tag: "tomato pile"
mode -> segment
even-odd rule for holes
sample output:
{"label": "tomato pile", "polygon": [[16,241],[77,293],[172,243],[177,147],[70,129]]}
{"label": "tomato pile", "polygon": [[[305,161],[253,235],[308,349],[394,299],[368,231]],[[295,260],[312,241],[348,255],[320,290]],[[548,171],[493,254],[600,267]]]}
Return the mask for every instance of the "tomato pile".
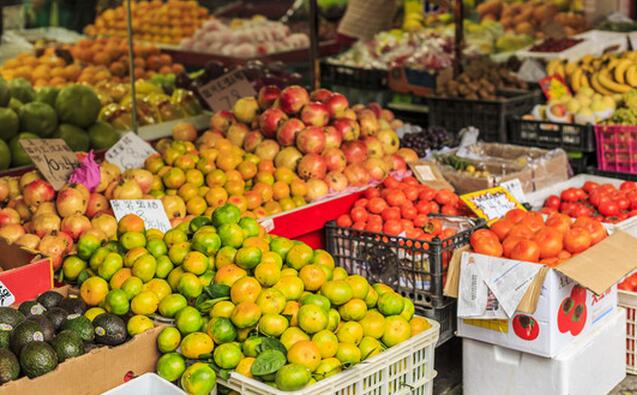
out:
{"label": "tomato pile", "polygon": [[636,292],[637,292],[637,273],[634,274],[626,278],[623,282],[618,285],[618,288],[621,290]]}
{"label": "tomato pile", "polygon": [[552,195],[547,198],[544,204],[543,212],[548,213],[559,212],[576,218],[587,216],[603,222],[616,223],[637,215],[637,183],[630,181],[626,181],[621,184],[619,189],[610,184],[600,184],[587,180],[581,188],[570,187],[562,191],[560,196]]}
{"label": "tomato pile", "polygon": [[454,216],[467,214],[467,208],[455,193],[448,190],[436,190],[428,186],[420,184],[414,177],[405,177],[401,182],[390,176],[378,187],[370,188],[365,191],[364,196],[355,203],[349,214],[340,215],[337,219],[337,226],[397,236],[403,233],[405,237],[414,239],[429,240],[436,236],[443,239],[450,237],[454,231],[450,229],[442,229],[442,220],[429,218],[428,214],[442,214]]}
{"label": "tomato pile", "polygon": [[507,213],[505,217],[492,224],[489,229],[480,229],[473,233],[470,240],[471,245],[474,251],[481,254],[539,263],[553,267],[604,239],[607,235],[606,229],[600,222],[590,217],[582,216],[573,221],[569,216],[561,213],[553,213],[545,221],[541,212],[527,212],[520,209],[513,209]]}

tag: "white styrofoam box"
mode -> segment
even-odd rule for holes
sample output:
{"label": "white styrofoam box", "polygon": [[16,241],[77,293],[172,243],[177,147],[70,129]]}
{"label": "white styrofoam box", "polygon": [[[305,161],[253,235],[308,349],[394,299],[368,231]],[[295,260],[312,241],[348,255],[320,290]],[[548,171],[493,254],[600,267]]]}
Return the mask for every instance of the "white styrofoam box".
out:
{"label": "white styrofoam box", "polygon": [[526,195],[526,201],[531,205],[533,209],[539,209],[543,207],[545,201],[549,196],[554,195],[559,196],[562,191],[571,187],[579,188],[583,186],[586,181],[592,181],[601,184],[611,184],[617,187],[619,187],[623,181],[619,179],[599,176],[588,174],[579,174],[565,181],[553,185],[547,188],[541,189]]}
{"label": "white styrofoam box", "polygon": [[606,49],[614,48],[618,51],[623,51],[627,49],[628,40],[626,33],[619,33],[595,30],[591,30],[574,36],[574,38],[579,38],[584,40],[577,44],[560,52],[541,52],[531,51],[532,45],[517,52],[515,55],[521,59],[538,59],[548,61],[554,59],[564,59],[572,62],[577,61],[587,54],[594,55],[602,55]]}
{"label": "white styrofoam box", "polygon": [[637,350],[636,346],[637,336],[637,293],[623,290],[618,290],[618,305],[626,310],[626,371],[628,374],[637,375]]}
{"label": "white styrofoam box", "polygon": [[591,30],[579,34],[575,37],[582,38],[589,41],[594,47],[591,51],[602,55],[606,50],[620,52],[627,50],[628,46],[628,38],[627,33],[598,30]]}
{"label": "white styrofoam box", "polygon": [[[187,395],[182,389],[166,380],[154,373],[147,373],[118,386],[102,394],[105,395],[177,395]],[[216,395],[216,387],[214,388],[210,395]]]}
{"label": "white styrofoam box", "polygon": [[625,376],[625,311],[619,307],[607,321],[586,335],[578,339],[553,358],[545,358],[469,339],[463,339],[463,387],[465,395],[534,394],[570,395],[577,394],[606,394],[622,381]]}

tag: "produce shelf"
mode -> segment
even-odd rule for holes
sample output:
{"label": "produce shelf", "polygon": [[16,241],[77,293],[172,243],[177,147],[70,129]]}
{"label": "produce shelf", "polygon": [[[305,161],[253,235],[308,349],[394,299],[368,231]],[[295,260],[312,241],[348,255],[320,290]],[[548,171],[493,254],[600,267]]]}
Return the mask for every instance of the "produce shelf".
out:
{"label": "produce shelf", "polygon": [[519,117],[514,117],[509,120],[509,143],[539,147],[551,149],[556,148],[562,148],[568,150],[575,150],[587,153],[595,152],[595,138],[593,125],[589,124],[583,125],[571,123],[560,123],[548,121],[544,121],[526,120]]}

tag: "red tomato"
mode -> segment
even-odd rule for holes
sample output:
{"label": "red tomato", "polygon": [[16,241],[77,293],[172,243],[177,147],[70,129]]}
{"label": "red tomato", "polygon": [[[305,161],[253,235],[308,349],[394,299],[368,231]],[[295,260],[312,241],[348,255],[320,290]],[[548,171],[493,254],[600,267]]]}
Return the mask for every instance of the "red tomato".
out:
{"label": "red tomato", "polygon": [[456,207],[449,205],[444,205],[441,210],[441,213],[445,215],[453,216],[457,216],[461,213],[460,212]]}
{"label": "red tomato", "polygon": [[438,214],[440,211],[440,209],[438,205],[435,201],[430,201],[429,204],[428,211],[429,213]]}
{"label": "red tomato", "polygon": [[429,212],[429,201],[420,200],[415,206],[419,213],[422,214],[427,215]]}
{"label": "red tomato", "polygon": [[337,226],[342,227],[348,228],[352,226],[353,222],[350,216],[346,214],[343,214],[338,217],[336,221],[337,225]]}
{"label": "red tomato", "polygon": [[403,190],[406,197],[409,201],[413,202],[417,200],[419,195],[419,189],[415,186],[409,186]]}
{"label": "red tomato", "polygon": [[602,202],[598,208],[599,212],[603,215],[607,217],[611,216],[615,216],[620,213],[619,205],[615,202],[609,200],[609,201]]}
{"label": "red tomato", "polygon": [[368,203],[368,199],[363,198],[358,200],[354,203],[355,208],[356,207],[360,207],[364,208],[366,207]]}
{"label": "red tomato", "polygon": [[387,204],[383,198],[379,197],[374,197],[369,200],[369,201],[367,205],[367,209],[372,213],[376,214],[380,214],[387,206]]}
{"label": "red tomato", "polygon": [[558,210],[561,202],[561,201],[559,197],[555,195],[550,195],[546,200],[544,204],[544,207],[552,208]]}
{"label": "red tomato", "polygon": [[421,184],[419,182],[415,177],[411,176],[406,176],[408,177],[404,177],[401,182],[408,185],[417,186]]}
{"label": "red tomato", "polygon": [[365,222],[355,222],[352,226],[353,229],[360,230],[364,230],[366,226]]}
{"label": "red tomato", "polygon": [[365,198],[371,200],[372,198],[380,196],[380,190],[377,188],[368,188],[364,193]]}
{"label": "red tomato", "polygon": [[443,189],[437,192],[435,198],[436,202],[440,204],[440,205],[444,205],[448,204],[451,205],[455,204],[458,198],[456,194],[449,190]]}
{"label": "red tomato", "polygon": [[386,200],[388,204],[395,207],[399,207],[403,205],[407,200],[406,196],[402,190],[396,190],[386,196]]}
{"label": "red tomato", "polygon": [[620,190],[625,191],[631,191],[637,189],[637,185],[635,182],[631,181],[624,181],[620,186]]}
{"label": "red tomato", "polygon": [[370,223],[377,223],[382,224],[383,222],[383,220],[381,216],[376,214],[369,214],[368,217],[367,222]]}
{"label": "red tomato", "polygon": [[562,201],[567,202],[575,202],[578,200],[578,196],[577,189],[575,188],[567,188],[566,190],[562,191],[560,197]]}
{"label": "red tomato", "polygon": [[381,216],[384,221],[395,220],[396,220],[400,219],[401,215],[400,213],[400,209],[396,207],[388,207],[383,210]]}
{"label": "red tomato", "polygon": [[366,226],[365,225],[365,230],[371,232],[377,233],[381,233],[383,229],[383,227],[382,223],[378,223],[368,222]]}
{"label": "red tomato", "polygon": [[573,254],[581,252],[589,248],[592,243],[592,239],[590,234],[587,229],[581,228],[572,228],[564,234],[564,247],[569,253]]}
{"label": "red tomato", "polygon": [[583,186],[582,189],[588,193],[590,194],[591,191],[597,189],[599,186],[599,184],[595,182],[591,181],[586,181]]}
{"label": "red tomato", "polygon": [[584,216],[589,216],[592,214],[592,210],[589,207],[579,204],[575,206],[571,212],[571,216],[578,218]]}
{"label": "red tomato", "polygon": [[575,188],[575,190],[574,192],[577,198],[577,200],[584,200],[588,198],[588,197],[587,193],[583,190],[579,188]]}
{"label": "red tomato", "polygon": [[388,176],[390,177],[386,177],[382,184],[387,188],[397,188],[400,183],[397,179],[392,176]]}
{"label": "red tomato", "polygon": [[418,197],[420,201],[424,201],[427,202],[433,200],[436,195],[436,191],[435,190],[428,187],[425,189],[421,190]]}
{"label": "red tomato", "polygon": [[622,211],[627,210],[630,206],[631,204],[628,198],[622,197],[624,198],[619,198],[615,201],[619,207],[620,210]]}
{"label": "red tomato", "polygon": [[600,190],[605,193],[608,194],[609,194],[618,190],[611,184],[605,184],[600,186]]}
{"label": "red tomato", "polygon": [[403,230],[413,229],[414,227],[414,226],[413,222],[409,219],[402,218],[400,221],[402,226]]}
{"label": "red tomato", "polygon": [[383,232],[390,235],[396,236],[400,234],[403,230],[402,224],[401,224],[400,220],[395,219],[391,219],[391,220],[386,221],[383,227]]}
{"label": "red tomato", "polygon": [[510,258],[516,260],[532,262],[538,262],[540,257],[541,251],[540,246],[535,241],[529,240],[520,240],[512,249],[510,254]]}
{"label": "red tomato", "polygon": [[358,206],[353,208],[350,213],[351,217],[354,222],[363,222],[367,221],[368,215],[368,213],[366,209],[362,207]]}
{"label": "red tomato", "polygon": [[416,218],[418,214],[418,210],[413,205],[409,204],[406,204],[401,207],[401,214],[403,218],[412,220]]}

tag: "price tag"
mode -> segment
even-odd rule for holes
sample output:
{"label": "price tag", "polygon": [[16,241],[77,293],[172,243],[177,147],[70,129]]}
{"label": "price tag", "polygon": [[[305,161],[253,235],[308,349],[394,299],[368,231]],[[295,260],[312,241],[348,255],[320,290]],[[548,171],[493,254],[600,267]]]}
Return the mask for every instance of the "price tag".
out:
{"label": "price tag", "polygon": [[414,167],[414,171],[418,177],[421,181],[433,181],[437,180],[437,179],[429,165],[417,165],[415,166]]}
{"label": "price tag", "polygon": [[504,188],[519,202],[525,202],[526,200],[525,196],[520,180],[517,178],[510,180],[500,183],[500,185]]}
{"label": "price tag", "polygon": [[470,209],[479,217],[484,219],[489,223],[493,222],[503,217],[509,211],[515,208],[526,210],[503,186],[497,187],[470,193],[460,196],[461,200],[465,202]]}
{"label": "price tag", "polygon": [[19,142],[26,153],[32,160],[39,171],[52,186],[56,190],[60,190],[67,182],[75,167],[79,165],[79,161],[74,153],[62,139],[21,139]]}
{"label": "price tag", "polygon": [[198,88],[200,93],[213,111],[217,111],[230,110],[236,101],[243,97],[252,96],[257,96],[256,92],[241,70],[235,70],[224,75]]}
{"label": "price tag", "polygon": [[157,153],[148,143],[132,132],[128,132],[120,138],[120,140],[106,152],[105,159],[119,167],[121,171],[124,171],[131,168],[143,168],[146,158]]}
{"label": "price tag", "polygon": [[5,306],[10,306],[15,303],[15,298],[14,294],[10,291],[2,281],[0,281],[0,306],[7,307]]}
{"label": "price tag", "polygon": [[111,200],[110,203],[117,221],[120,221],[122,217],[128,214],[135,214],[144,220],[146,230],[151,229],[158,229],[164,232],[166,232],[171,229],[171,225],[161,200]]}

